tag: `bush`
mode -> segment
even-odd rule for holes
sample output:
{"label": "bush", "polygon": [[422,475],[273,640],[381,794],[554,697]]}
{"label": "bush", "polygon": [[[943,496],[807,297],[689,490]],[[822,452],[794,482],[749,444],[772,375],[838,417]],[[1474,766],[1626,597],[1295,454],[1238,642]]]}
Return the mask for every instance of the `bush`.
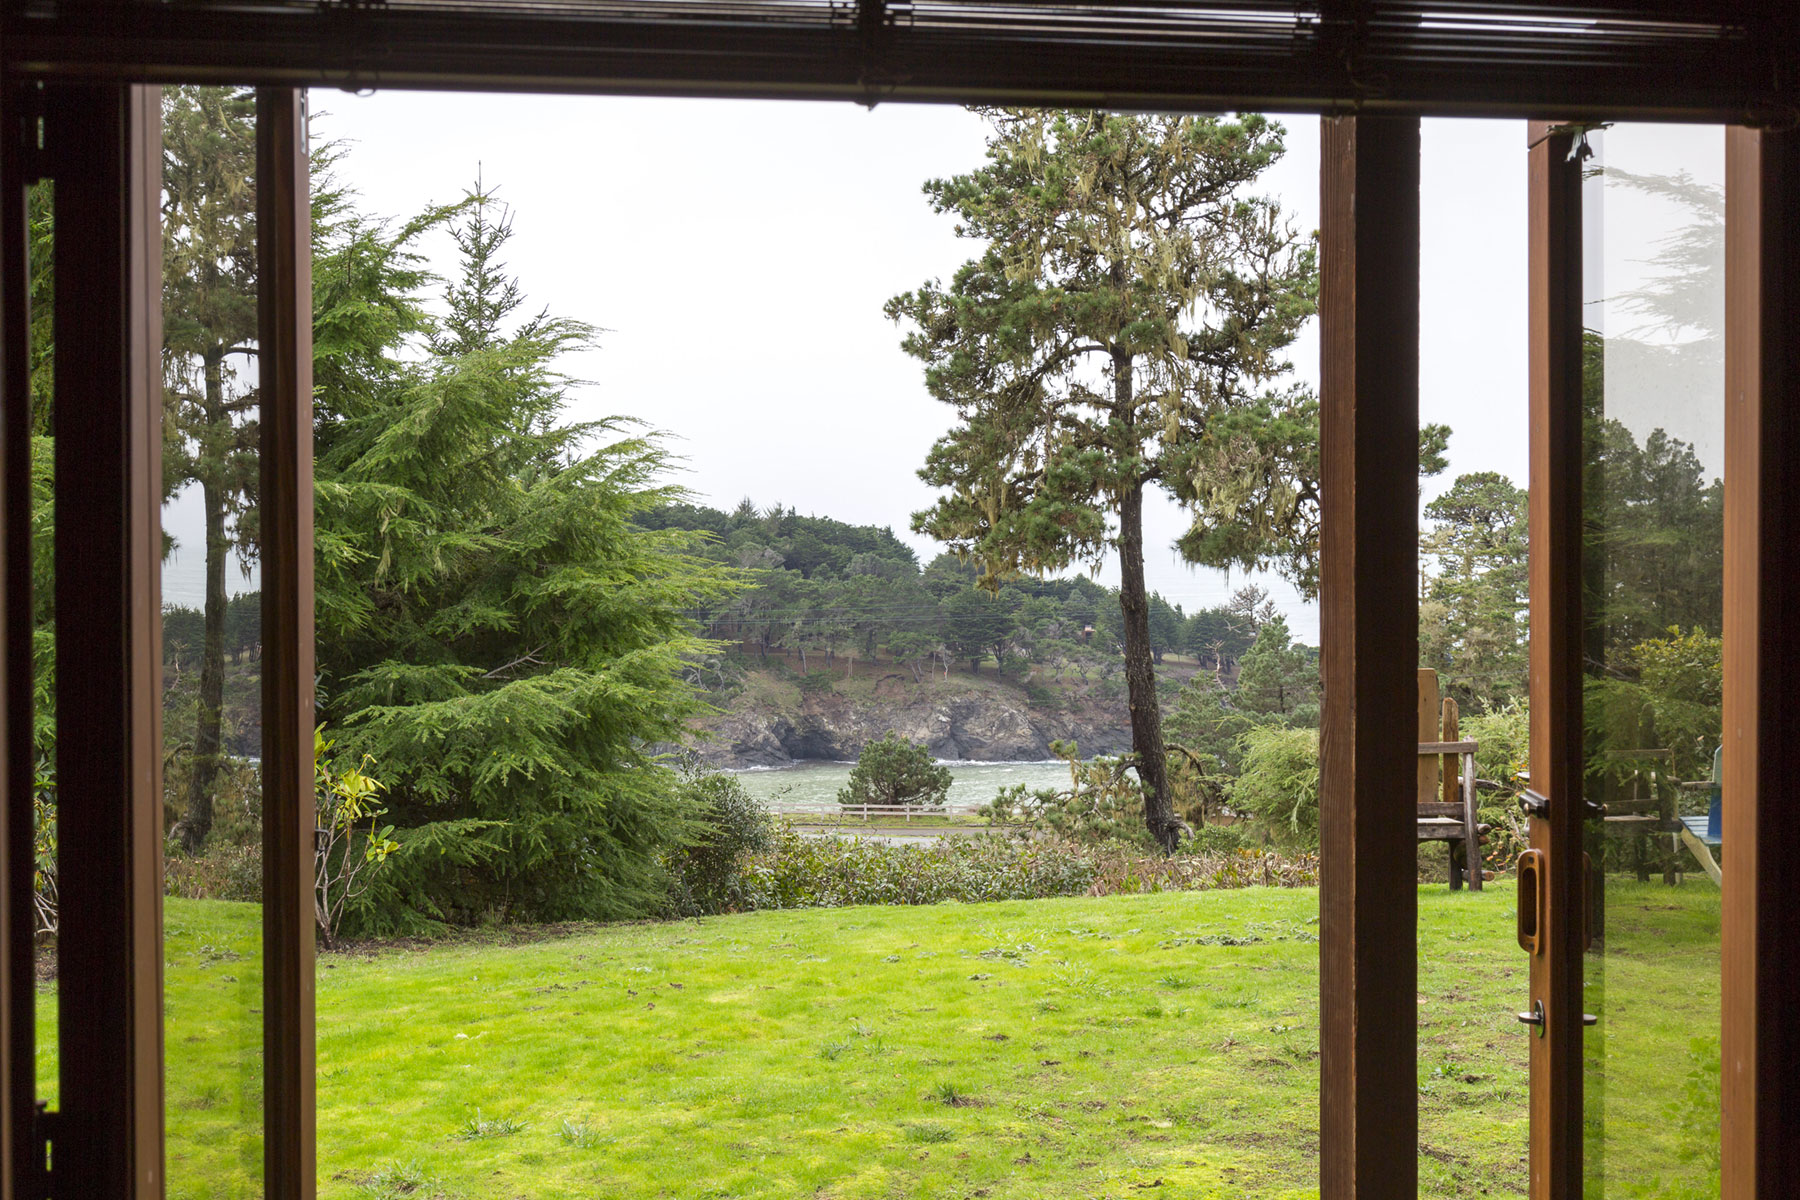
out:
{"label": "bush", "polygon": [[838,792],[839,805],[916,805],[937,807],[944,804],[952,780],[951,771],[935,763],[925,745],[913,743],[897,734],[892,733],[865,745],[845,787]]}
{"label": "bush", "polygon": [[1145,822],[1142,790],[1125,757],[1101,757],[1082,762],[1073,743],[1055,742],[1051,751],[1070,765],[1071,785],[1067,790],[1045,788],[1029,790],[1022,784],[1000,790],[993,801],[976,810],[991,823],[1021,826],[1029,834],[1048,835],[1084,846],[1120,841],[1146,847],[1153,844]]}
{"label": "bush", "polygon": [[166,844],[164,862],[164,891],[166,895],[197,899],[261,902],[263,896],[263,871],[261,846],[209,840],[198,854],[185,854],[178,839],[171,838]]}
{"label": "bush", "polygon": [[377,798],[387,787],[367,773],[373,758],[365,753],[357,766],[340,768],[330,755],[336,743],[324,736],[322,726],[315,730],[315,830],[315,919],[325,946],[333,947],[342,927],[346,909],[366,894],[381,869],[401,846],[393,839],[394,825],[379,825],[386,812]]}
{"label": "bush", "polygon": [[1257,886],[1309,886],[1317,883],[1317,860],[1248,851],[1171,856],[1118,845],[1087,847],[1049,840],[1019,841],[990,836],[947,838],[928,846],[893,845],[857,839],[805,838],[784,827],[771,850],[753,856],[747,872],[746,899],[751,907],[767,909],[974,902]]}
{"label": "bush", "polygon": [[1230,787],[1231,807],[1254,818],[1260,828],[1279,845],[1310,850],[1318,846],[1319,776],[1318,730],[1266,726],[1251,729],[1242,735],[1242,774]]}
{"label": "bush", "polygon": [[835,690],[836,674],[830,670],[820,669],[807,672],[798,679],[798,687],[803,695],[828,694]]}
{"label": "bush", "polygon": [[695,840],[668,853],[664,863],[670,879],[668,916],[697,916],[737,911],[748,906],[745,898],[748,857],[769,851],[774,845],[774,826],[765,807],[744,789],[738,779],[722,773],[705,773],[690,765],[684,771],[679,793],[701,828]]}
{"label": "bush", "polygon": [[1483,714],[1461,718],[1459,736],[1477,742],[1476,771],[1478,779],[1499,784],[1498,790],[1483,789],[1478,793],[1479,819],[1491,827],[1483,853],[1484,863],[1493,870],[1510,870],[1527,844],[1525,822],[1516,802],[1523,785],[1518,776],[1527,769],[1529,752],[1529,714],[1525,703],[1515,702]]}

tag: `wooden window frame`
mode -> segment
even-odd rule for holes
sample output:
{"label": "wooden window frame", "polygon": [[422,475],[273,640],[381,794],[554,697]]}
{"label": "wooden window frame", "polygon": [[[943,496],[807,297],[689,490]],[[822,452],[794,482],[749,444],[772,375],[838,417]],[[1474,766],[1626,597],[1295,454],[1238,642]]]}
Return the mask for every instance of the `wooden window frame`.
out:
{"label": "wooden window frame", "polygon": [[[82,439],[82,488],[59,499],[59,609],[68,625],[118,633],[71,646],[61,674],[68,731],[91,734],[89,765],[69,764],[64,844],[95,858],[64,881],[67,1005],[59,1194],[160,1196],[160,814],[156,602],[158,314],[153,90],[129,80],[232,77],[282,86],[259,94],[260,330],[272,371],[263,409],[268,798],[265,1012],[268,1194],[310,1200],[313,1187],[311,956],[310,294],[302,86],[343,80],[343,65],[291,47],[279,69],[245,67],[261,48],[215,30],[179,47],[79,35],[54,44],[58,56],[22,54],[10,16],[0,35],[0,367],[0,544],[7,703],[0,927],[7,931],[0,986],[0,1200],[37,1195],[31,1103],[29,434],[24,182],[44,166],[33,137],[41,98],[59,199],[100,235],[59,263],[58,309],[82,314],[84,334],[57,342],[59,417]],[[1367,101],[1369,111],[1326,121],[1322,280],[1323,659],[1321,1173],[1325,1200],[1390,1200],[1416,1191],[1416,916],[1410,812],[1391,813],[1391,781],[1411,778],[1416,536],[1418,113],[1508,113],[1543,104],[1468,82],[1371,100],[1364,85],[1321,74],[1290,95],[1163,96],[1171,107],[1233,101],[1317,111]],[[1779,681],[1800,665],[1800,637],[1780,621],[1800,598],[1800,568],[1788,558],[1786,481],[1800,466],[1795,421],[1796,245],[1772,215],[1799,212],[1792,135],[1734,131],[1728,141],[1727,496],[1727,841],[1726,885],[1724,1126],[1727,1200],[1772,1194],[1796,1173],[1800,1118],[1784,1068],[1797,1052],[1780,1012],[1800,985],[1800,908],[1784,902],[1771,853],[1800,835],[1800,806],[1761,803],[1759,789],[1800,741],[1800,716],[1776,704]],[[1546,127],[1532,158],[1532,538],[1536,547],[1574,542],[1579,520],[1579,263],[1564,240],[1579,227],[1579,191],[1555,165],[1567,137]],[[1555,1019],[1533,1059],[1533,1197],[1580,1175],[1579,1023]],[[1530,988],[1554,1013],[1579,1013],[1578,931],[1552,927]],[[1580,722],[1539,730],[1534,710],[1533,781],[1575,796]],[[649,85],[579,77],[550,81],[502,72],[486,77],[419,74],[412,83],[637,92]],[[1565,620],[1579,600],[1578,569],[1534,555],[1531,590]],[[1533,688],[1579,689],[1567,641],[1533,634]],[[1643,116],[1670,112],[1647,84],[1560,110],[1563,115]],[[1078,92],[1047,76],[1007,93],[1015,101],[1097,103],[1126,93]],[[1559,856],[1579,851],[1578,816],[1533,829],[1534,843]],[[771,94],[769,84],[696,79],[661,91]],[[1689,97],[1680,111],[1691,119],[1740,119],[1747,106]],[[993,98],[974,77],[931,94],[941,100]],[[869,97],[862,79],[813,84],[807,94]],[[430,63],[431,47],[399,41],[386,61]],[[1772,44],[1793,45],[1792,17],[1771,31]]]}
{"label": "wooden window frame", "polygon": [[1395,780],[1411,780],[1416,770],[1417,540],[1420,123],[1418,117],[1325,117],[1321,137],[1321,670],[1323,697],[1320,761],[1321,1079],[1321,1195],[1337,1200],[1407,1200],[1417,1191],[1417,878],[1414,810],[1396,802]]}
{"label": "wooden window frame", "polygon": [[1542,856],[1545,893],[1538,907],[1537,951],[1529,956],[1529,987],[1521,1002],[1526,1010],[1543,1005],[1543,1036],[1530,1038],[1530,1197],[1543,1200],[1580,1194],[1582,1171],[1582,997],[1584,930],[1579,882],[1583,851],[1582,475],[1584,467],[1582,409],[1582,164],[1570,156],[1574,135],[1562,126],[1536,121],[1528,126],[1528,390],[1529,394],[1528,583],[1532,620],[1529,646],[1531,787],[1550,801],[1547,814],[1529,817],[1530,848]]}
{"label": "wooden window frame", "polygon": [[1753,1200],[1790,1193],[1800,1174],[1800,1031],[1793,1019],[1794,999],[1800,995],[1800,914],[1781,863],[1800,837],[1800,806],[1792,795],[1793,755],[1800,746],[1800,707],[1793,702],[1791,681],[1800,673],[1800,633],[1792,616],[1800,606],[1800,553],[1794,535],[1800,512],[1800,219],[1800,135],[1736,127],[1726,134],[1724,657],[1722,1043],[1722,1200]]}
{"label": "wooden window frame", "polygon": [[264,1177],[267,1200],[310,1200],[315,1193],[314,850],[314,647],[312,290],[308,128],[305,92],[297,88],[267,88],[257,91],[257,216],[262,624],[264,649],[262,707],[263,725]]}

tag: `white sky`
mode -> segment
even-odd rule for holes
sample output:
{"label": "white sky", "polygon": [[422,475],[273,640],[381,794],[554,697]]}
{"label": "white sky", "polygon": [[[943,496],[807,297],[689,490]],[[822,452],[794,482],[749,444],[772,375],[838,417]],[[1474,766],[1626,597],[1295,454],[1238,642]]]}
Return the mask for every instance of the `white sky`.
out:
{"label": "white sky", "polygon": [[[728,508],[743,496],[855,522],[890,525],[928,560],[939,548],[908,531],[909,515],[932,497],[914,473],[951,413],[925,393],[919,364],[899,351],[900,331],[881,315],[883,301],[932,277],[948,277],[973,249],[927,207],[920,184],[981,163],[984,127],[975,115],[950,107],[829,103],[384,93],[367,96],[314,92],[315,134],[351,144],[340,170],[367,212],[398,219],[459,196],[480,175],[517,214],[506,263],[538,306],[603,327],[598,349],[568,364],[582,385],[573,416],[631,414],[666,432],[690,469],[684,481],[705,502]],[[1451,468],[1435,486],[1464,471],[1495,470],[1526,480],[1526,136],[1523,122],[1430,121],[1424,123],[1421,348],[1421,419],[1452,425]],[[1190,609],[1220,602],[1246,580],[1182,564],[1168,546],[1185,524],[1169,503],[1147,514],[1149,587]],[[1262,180],[1304,231],[1317,228],[1318,118],[1287,117],[1289,155]],[[1279,580],[1265,579],[1301,640],[1317,642],[1317,613]],[[197,589],[198,555],[189,550],[165,568],[171,601]],[[1294,349],[1296,377],[1317,384],[1317,339],[1309,332]],[[194,505],[177,501],[167,522],[179,538]],[[454,265],[446,242],[430,246],[441,271]]]}

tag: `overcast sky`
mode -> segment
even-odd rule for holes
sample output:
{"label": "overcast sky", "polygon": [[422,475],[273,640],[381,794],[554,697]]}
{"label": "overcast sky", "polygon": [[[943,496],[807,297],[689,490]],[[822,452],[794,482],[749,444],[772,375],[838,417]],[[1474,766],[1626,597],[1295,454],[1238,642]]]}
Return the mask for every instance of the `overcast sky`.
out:
{"label": "overcast sky", "polygon": [[[630,414],[666,432],[688,468],[682,479],[704,502],[728,508],[744,497],[855,522],[890,525],[928,560],[938,547],[908,531],[909,514],[932,499],[914,473],[952,414],[925,393],[919,364],[899,351],[900,331],[881,315],[884,300],[929,278],[947,276],[972,253],[920,194],[923,181],[967,170],[982,162],[984,124],[955,107],[827,103],[385,93],[366,96],[314,91],[315,134],[349,144],[340,172],[369,213],[398,218],[458,197],[480,177],[514,210],[517,231],[505,257],[533,305],[602,327],[597,349],[567,364],[581,380],[575,416]],[[1451,471],[1497,470],[1526,481],[1526,136],[1523,122],[1428,121],[1424,124],[1421,349],[1422,419],[1452,425]],[[1185,525],[1171,505],[1159,504],[1147,517],[1149,586],[1190,609],[1220,602],[1245,579],[1183,565],[1168,546]],[[1286,117],[1288,154],[1261,182],[1305,232],[1317,228],[1319,120]],[[1317,641],[1317,614],[1279,580],[1265,579],[1302,640]],[[1317,338],[1311,331],[1294,348],[1296,377],[1317,384]],[[178,599],[198,564],[185,552],[168,569],[170,599]],[[431,246],[441,271],[454,262],[442,242]]]}

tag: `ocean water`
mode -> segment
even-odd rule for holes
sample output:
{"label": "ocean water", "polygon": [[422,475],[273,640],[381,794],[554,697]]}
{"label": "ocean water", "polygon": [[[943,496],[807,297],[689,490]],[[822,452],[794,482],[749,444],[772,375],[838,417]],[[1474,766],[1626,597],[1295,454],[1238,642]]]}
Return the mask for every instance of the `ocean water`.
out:
{"label": "ocean water", "polygon": [[[808,761],[781,768],[757,769],[734,772],[750,794],[765,801],[773,810],[785,812],[836,811],[838,790],[847,783],[852,763]],[[1061,761],[990,763],[951,762],[943,764],[951,770],[953,780],[946,807],[950,811],[969,811],[992,800],[1000,789],[1023,783],[1028,789],[1069,786],[1069,767]]]}

